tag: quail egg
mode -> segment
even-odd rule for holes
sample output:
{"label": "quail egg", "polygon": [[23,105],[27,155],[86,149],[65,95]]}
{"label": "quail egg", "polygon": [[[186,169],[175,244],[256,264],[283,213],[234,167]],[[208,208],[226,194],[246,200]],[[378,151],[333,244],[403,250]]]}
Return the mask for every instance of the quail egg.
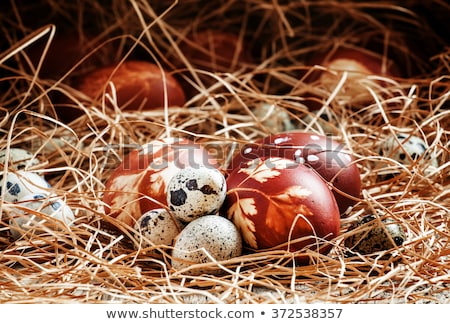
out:
{"label": "quail egg", "polygon": [[[184,226],[165,209],[163,208],[150,210],[143,214],[137,221],[134,226],[135,231],[136,231],[134,235],[139,245],[138,247],[145,248],[151,247],[153,245],[171,245],[176,237]],[[157,256],[158,254],[156,249],[152,255]]]}
{"label": "quail egg", "polygon": [[425,141],[419,137],[410,135],[404,133],[400,133],[390,137],[381,145],[380,154],[393,159],[404,165],[410,165],[426,157],[426,163],[434,167],[438,167],[438,162],[436,158],[429,155],[427,151],[429,147]]}
{"label": "quail egg", "polygon": [[40,164],[40,161],[31,153],[26,150],[19,148],[10,148],[9,151],[5,149],[0,151],[0,165],[3,169],[8,160],[8,167],[17,170],[23,170],[27,171]]}
{"label": "quail egg", "polygon": [[173,176],[169,182],[167,192],[167,202],[170,210],[176,218],[184,222],[189,222],[198,217],[210,214],[215,214],[223,204],[226,196],[226,180],[222,173],[217,169],[211,167],[198,165],[198,167],[190,167],[179,170],[177,174]]}
{"label": "quail egg", "polygon": [[50,197],[44,194],[30,194],[21,198],[21,200],[16,203],[16,207],[11,208],[9,212],[9,220],[10,232],[14,240],[17,239],[21,236],[23,232],[29,231],[38,232],[42,231],[41,225],[54,228],[61,228],[54,222],[50,222],[48,218],[58,220],[69,226],[74,222],[75,218],[71,208],[63,200],[56,197]]}
{"label": "quail egg", "polygon": [[363,254],[368,254],[388,250],[393,248],[396,246],[401,246],[406,238],[406,234],[400,224],[391,218],[385,218],[381,219],[371,214],[363,217],[352,225],[348,230],[356,232],[345,240],[345,246],[352,250],[353,252],[357,252]]}
{"label": "quail egg", "polygon": [[13,203],[23,200],[24,197],[34,194],[48,194],[50,190],[51,186],[43,177],[36,173],[27,171],[19,171],[15,172],[8,172],[6,175],[6,179],[0,179],[0,192],[2,197],[6,202]]}
{"label": "quail egg", "polygon": [[[242,240],[238,230],[232,222],[224,217],[216,215],[206,215],[190,222],[180,233],[176,239],[173,250],[171,264],[174,269],[179,270],[189,267],[191,265],[206,263],[213,261],[213,260],[220,261],[228,260],[241,255],[242,251]],[[190,274],[215,273],[220,270],[211,268],[211,269],[196,267],[185,272]]]}

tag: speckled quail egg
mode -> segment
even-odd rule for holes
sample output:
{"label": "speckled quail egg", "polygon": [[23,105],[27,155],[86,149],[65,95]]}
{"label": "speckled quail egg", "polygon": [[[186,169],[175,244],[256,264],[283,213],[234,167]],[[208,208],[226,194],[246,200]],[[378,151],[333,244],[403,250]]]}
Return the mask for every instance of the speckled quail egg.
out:
{"label": "speckled quail egg", "polygon": [[391,136],[381,145],[380,152],[381,155],[391,158],[405,165],[410,165],[419,160],[423,158],[427,158],[427,163],[432,166],[437,167],[438,165],[437,159],[435,157],[431,157],[427,154],[428,146],[426,142],[422,139],[418,137],[402,133],[400,133],[395,136]]}
{"label": "speckled quail egg", "polygon": [[72,225],[75,219],[74,215],[70,207],[62,199],[55,197],[50,197],[44,194],[28,194],[15,204],[17,207],[12,207],[8,213],[10,230],[13,239],[17,239],[25,232],[42,232],[41,224],[54,229],[60,228],[56,222],[51,222],[48,218],[58,220],[69,226]]}
{"label": "speckled quail egg", "polygon": [[363,217],[352,225],[349,229],[349,231],[354,231],[354,234],[349,237],[345,240],[345,246],[349,248],[351,251],[363,254],[368,254],[388,250],[393,248],[396,246],[401,246],[406,238],[406,234],[400,224],[390,217],[381,219],[371,214]]}
{"label": "speckled quail egg", "polygon": [[296,129],[287,111],[275,105],[267,103],[259,103],[256,107],[252,109],[252,112],[259,121],[264,126],[272,133],[276,133]]}
{"label": "speckled quail egg", "polygon": [[[175,218],[164,208],[160,208],[158,209],[150,210],[143,214],[135,223],[134,228],[136,232],[134,235],[139,245],[138,247],[145,248],[151,247],[153,245],[172,245],[175,238],[185,226]],[[156,249],[152,255],[157,256],[158,254]]]}
{"label": "speckled quail egg", "polygon": [[2,199],[7,202],[14,203],[23,200],[24,197],[34,194],[49,194],[51,186],[43,177],[36,173],[27,171],[18,171],[16,172],[8,172],[6,175],[6,179],[0,179],[0,191]]}
{"label": "speckled quail egg", "polygon": [[10,148],[9,151],[5,149],[0,151],[0,167],[3,168],[8,161],[8,168],[12,168],[16,170],[23,170],[27,171],[40,164],[40,161],[33,154],[26,150],[19,148]]}
{"label": "speckled quail egg", "polygon": [[[180,233],[176,239],[172,255],[172,265],[174,269],[179,270],[186,268],[192,265],[212,262],[213,260],[220,261],[228,260],[241,255],[242,251],[242,240],[238,230],[232,222],[224,217],[216,215],[206,215],[190,222]],[[214,273],[218,270],[195,267],[186,271],[191,274]]]}
{"label": "speckled quail egg", "polygon": [[167,194],[167,201],[169,209],[175,217],[184,222],[190,222],[198,217],[210,214],[215,214],[223,204],[226,196],[226,180],[222,173],[217,169],[206,166],[182,168],[171,179],[168,185]]}

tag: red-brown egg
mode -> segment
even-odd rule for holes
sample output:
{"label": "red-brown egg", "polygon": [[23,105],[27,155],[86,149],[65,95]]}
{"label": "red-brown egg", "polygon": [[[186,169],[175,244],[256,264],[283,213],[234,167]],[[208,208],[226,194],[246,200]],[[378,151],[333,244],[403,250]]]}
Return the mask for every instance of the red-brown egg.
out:
{"label": "red-brown egg", "polygon": [[118,167],[112,173],[107,182],[103,199],[106,214],[132,227],[136,220],[149,210],[160,208],[167,208],[167,187],[171,179],[180,169],[188,167],[197,167],[201,165],[211,167],[217,167],[216,161],[203,146],[184,138],[166,138],[152,141],[129,153]]}
{"label": "red-brown egg", "polygon": [[214,72],[230,72],[239,68],[244,63],[250,63],[254,60],[249,50],[241,39],[238,34],[211,29],[207,29],[189,34],[186,38],[186,40],[181,43],[180,48],[186,58],[194,67]]}
{"label": "red-brown egg", "polygon": [[341,47],[330,53],[315,55],[306,65],[319,65],[326,68],[327,71],[322,70],[312,73],[310,77],[307,81],[317,81],[324,88],[330,92],[333,92],[342,78],[344,72],[347,72],[347,78],[339,93],[340,98],[344,96],[353,101],[357,102],[361,100],[364,102],[369,94],[366,87],[369,86],[373,88],[374,85],[379,86],[385,84],[383,81],[374,79],[370,80],[366,77],[370,76],[385,77],[392,78],[400,75],[399,69],[391,60],[385,59],[381,55],[367,50]]}
{"label": "red-brown egg", "polygon": [[93,100],[99,100],[105,92],[112,95],[112,91],[109,83],[113,82],[118,107],[123,110],[151,110],[157,108],[161,108],[166,106],[165,98],[167,97],[167,106],[183,106],[185,103],[185,95],[183,90],[177,80],[169,73],[163,70],[155,64],[145,61],[131,60],[123,62],[119,65],[112,65],[101,67],[90,72],[81,77],[74,85],[75,88]]}
{"label": "red-brown egg", "polygon": [[322,245],[326,240],[331,240],[339,234],[340,224],[339,210],[335,199],[327,185],[315,171],[308,167],[291,160],[277,157],[266,157],[253,160],[234,170],[227,178],[227,196],[224,208],[228,217],[238,227],[247,246],[257,250],[264,249],[280,248],[295,252],[307,246],[315,250],[315,244],[321,244],[321,253],[327,253],[330,249],[330,245]]}
{"label": "red-brown egg", "polygon": [[256,158],[263,157],[281,157],[293,160],[306,165],[312,168],[326,181],[330,183],[341,213],[343,213],[359,199],[361,192],[361,180],[359,171],[352,155],[345,149],[344,145],[329,137],[306,132],[294,131],[269,136],[248,144],[244,145],[237,155],[232,160],[230,164],[229,171],[246,165],[246,163]]}

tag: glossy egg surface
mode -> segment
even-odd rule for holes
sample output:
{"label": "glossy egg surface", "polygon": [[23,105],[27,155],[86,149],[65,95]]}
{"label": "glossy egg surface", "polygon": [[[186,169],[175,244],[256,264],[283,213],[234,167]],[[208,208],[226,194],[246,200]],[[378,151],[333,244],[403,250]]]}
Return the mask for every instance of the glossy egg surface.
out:
{"label": "glossy egg surface", "polygon": [[361,181],[359,169],[352,155],[346,150],[344,145],[327,136],[319,135],[310,132],[292,131],[269,136],[243,146],[230,163],[229,171],[244,165],[253,159],[261,157],[280,157],[293,160],[299,163],[304,164],[312,168],[322,177],[332,185],[334,194],[341,213],[343,213],[359,199],[361,192]]}
{"label": "glossy egg surface", "polygon": [[187,167],[198,167],[199,165],[216,166],[216,161],[203,146],[185,138],[164,138],[154,140],[131,152],[125,157],[122,162],[111,174],[106,184],[106,190],[103,196],[106,214],[130,226],[147,211],[160,208],[167,208],[167,186],[174,175],[181,169]]}
{"label": "glossy egg surface", "polygon": [[253,249],[265,249],[279,247],[292,251],[298,251],[306,246],[321,243],[325,240],[331,240],[339,234],[340,226],[340,218],[338,206],[332,193],[325,182],[312,169],[288,159],[278,158],[262,158],[249,162],[247,166],[235,169],[227,178],[228,191],[224,209],[227,213],[228,218],[234,222],[239,229],[246,244]]}

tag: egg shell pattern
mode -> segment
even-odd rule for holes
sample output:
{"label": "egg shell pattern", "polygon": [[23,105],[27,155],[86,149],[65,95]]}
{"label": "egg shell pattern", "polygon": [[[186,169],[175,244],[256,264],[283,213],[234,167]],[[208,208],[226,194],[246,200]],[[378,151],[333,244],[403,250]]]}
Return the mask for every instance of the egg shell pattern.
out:
{"label": "egg shell pattern", "polygon": [[[189,223],[181,232],[174,244],[174,249],[172,253],[172,263],[173,268],[179,270],[187,267],[193,264],[207,263],[213,261],[202,249],[206,250],[211,257],[218,261],[228,260],[241,255],[242,251],[242,242],[241,237],[237,229],[232,222],[222,216],[214,215],[208,215],[198,218]],[[209,269],[196,268],[187,273],[198,274],[207,272],[211,273],[216,271]]]}
{"label": "egg shell pattern", "polygon": [[44,224],[51,227],[51,223],[45,220],[45,217],[39,217],[39,214],[43,214],[54,219],[61,221],[69,226],[74,222],[75,218],[71,208],[61,199],[54,197],[50,197],[44,194],[31,194],[22,198],[22,201],[17,202],[17,206],[21,206],[32,211],[28,212],[21,208],[13,208],[13,210],[9,212],[9,217],[10,233],[15,240],[21,236],[21,231],[38,230],[39,228],[39,224]]}
{"label": "egg shell pattern", "polygon": [[[151,210],[142,215],[137,221],[134,226],[135,231],[134,236],[142,248],[147,248],[152,246],[152,244],[157,245],[171,245],[176,237],[184,226],[178,221],[166,210],[162,208]],[[154,255],[157,255],[156,249]]]}
{"label": "egg shell pattern", "polygon": [[182,169],[173,177],[169,183],[167,193],[167,203],[173,215],[183,222],[189,222],[198,217],[210,214],[215,214],[224,202],[226,195],[226,182],[225,178],[219,170],[205,166],[200,166],[197,168],[186,168]]}
{"label": "egg shell pattern", "polygon": [[[425,157],[428,146],[426,142],[422,139],[416,136],[412,136],[402,133],[400,133],[395,136],[391,136],[385,141],[383,143],[380,150],[380,154],[393,159],[404,165],[410,165],[415,162]],[[430,164],[435,167],[438,167],[438,163],[436,158],[432,158],[428,160]]]}
{"label": "egg shell pattern", "polygon": [[[24,197],[34,194],[49,194],[51,190],[51,186],[43,177],[36,173],[27,171],[19,171],[15,172],[8,172],[5,179],[1,179],[0,186],[0,191],[4,200],[10,203],[14,203],[23,200]],[[5,185],[3,188],[3,184]]]}
{"label": "egg shell pattern", "polygon": [[[247,167],[236,169],[228,176],[227,181],[228,190],[226,200],[224,204],[224,211],[238,228],[246,245],[254,249],[266,249],[279,248],[296,252],[308,246],[315,247],[317,243],[332,239],[339,234],[340,226],[340,219],[339,210],[335,198],[326,183],[311,168],[288,159],[276,158],[262,158],[249,162]],[[319,252],[326,253],[331,249],[330,245],[324,245]],[[299,262],[307,261],[299,258]]]}
{"label": "egg shell pattern", "polygon": [[113,171],[106,184],[106,190],[103,197],[106,214],[130,226],[134,226],[135,221],[149,210],[167,207],[167,186],[172,177],[181,169],[186,167],[204,165],[213,166],[217,163],[204,147],[192,141],[182,138],[165,138],[152,141],[126,155],[121,164]]}
{"label": "egg shell pattern", "polygon": [[388,250],[393,248],[396,246],[401,246],[406,238],[406,234],[400,225],[392,218],[383,218],[380,223],[374,215],[366,215],[350,227],[348,231],[357,230],[356,233],[345,240],[345,245],[353,251],[363,254],[368,254]]}
{"label": "egg shell pattern", "polygon": [[24,170],[26,171],[31,169],[35,166],[40,164],[40,161],[31,153],[26,150],[19,148],[9,148],[9,155],[6,149],[1,151],[0,152],[0,167],[3,169],[8,159],[8,168],[12,168],[16,170]]}
{"label": "egg shell pattern", "polygon": [[[330,137],[302,131],[291,131],[268,136],[251,143],[244,145],[238,153],[233,158],[230,164],[229,172],[241,166],[245,166],[249,161],[262,157],[279,157],[293,160],[306,165],[312,168],[325,180],[331,183],[334,189],[333,192],[339,207],[340,213],[343,215],[360,197],[362,184],[358,167],[354,161],[353,157],[345,148],[343,144],[336,141]],[[340,194],[341,190],[344,194]]]}

